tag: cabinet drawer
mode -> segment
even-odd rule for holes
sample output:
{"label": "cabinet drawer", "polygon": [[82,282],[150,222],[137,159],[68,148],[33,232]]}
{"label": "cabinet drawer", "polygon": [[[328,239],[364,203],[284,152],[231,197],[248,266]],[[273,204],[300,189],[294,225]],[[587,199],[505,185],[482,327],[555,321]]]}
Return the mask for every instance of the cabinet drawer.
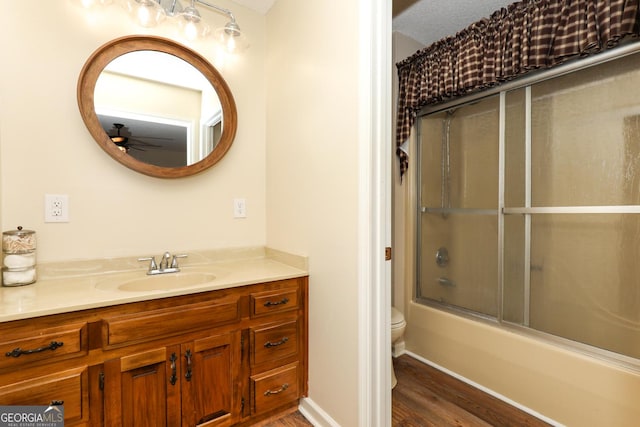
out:
{"label": "cabinet drawer", "polygon": [[252,413],[254,414],[267,412],[271,410],[295,401],[299,398],[299,394],[298,385],[299,381],[298,362],[263,373],[251,376],[252,396]]}
{"label": "cabinet drawer", "polygon": [[296,354],[298,350],[298,322],[295,320],[288,322],[275,325],[251,329],[251,359],[252,365],[257,365],[269,361],[275,361],[282,358]]}
{"label": "cabinet drawer", "polygon": [[107,345],[116,345],[133,342],[147,341],[159,338],[197,330],[209,328],[235,321],[240,320],[239,299],[235,298],[222,301],[214,301],[202,303],[180,305],[173,307],[147,311],[105,318],[103,322]]}
{"label": "cabinet drawer", "polygon": [[83,367],[59,372],[50,375],[42,376],[0,387],[0,405],[22,405],[26,406],[37,405],[49,405],[53,402],[58,402],[64,406],[64,415],[65,425],[71,425],[82,422],[88,422],[89,417],[88,398],[88,367]]}
{"label": "cabinet drawer", "polygon": [[298,288],[290,288],[272,291],[268,291],[251,294],[251,316],[254,317],[266,315],[273,313],[297,309],[299,302],[299,292]]}
{"label": "cabinet drawer", "polygon": [[34,333],[30,336],[12,336],[4,337],[0,343],[0,369],[4,368],[22,366],[29,363],[45,360],[50,363],[65,356],[74,355],[80,356],[86,353],[86,334],[87,328],[86,323],[77,323],[55,328],[45,329],[38,334]]}

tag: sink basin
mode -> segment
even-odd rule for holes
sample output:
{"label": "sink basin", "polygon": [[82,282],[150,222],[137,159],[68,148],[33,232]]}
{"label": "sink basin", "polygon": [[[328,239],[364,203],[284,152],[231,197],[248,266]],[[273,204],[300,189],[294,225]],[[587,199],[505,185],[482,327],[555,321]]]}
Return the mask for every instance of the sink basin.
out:
{"label": "sink basin", "polygon": [[101,282],[95,287],[106,290],[115,290],[135,292],[154,291],[167,291],[197,286],[213,281],[217,276],[209,273],[199,272],[179,272],[177,273],[171,273],[140,277],[123,281],[110,280]]}

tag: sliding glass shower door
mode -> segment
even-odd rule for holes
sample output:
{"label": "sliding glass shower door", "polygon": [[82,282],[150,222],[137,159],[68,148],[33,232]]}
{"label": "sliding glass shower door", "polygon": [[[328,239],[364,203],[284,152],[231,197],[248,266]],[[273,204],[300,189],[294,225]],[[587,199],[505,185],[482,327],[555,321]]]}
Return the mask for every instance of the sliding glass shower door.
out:
{"label": "sliding glass shower door", "polygon": [[635,54],[507,91],[419,117],[419,221],[416,299],[421,302],[441,305],[492,318],[499,322],[542,332],[548,337],[614,358],[620,356],[640,359],[640,96],[640,54]]}
{"label": "sliding glass shower door", "polygon": [[422,138],[420,169],[421,173],[420,258],[418,297],[436,301],[495,317],[498,312],[498,185],[499,97],[495,96],[477,103],[442,112],[423,118],[420,124]]}

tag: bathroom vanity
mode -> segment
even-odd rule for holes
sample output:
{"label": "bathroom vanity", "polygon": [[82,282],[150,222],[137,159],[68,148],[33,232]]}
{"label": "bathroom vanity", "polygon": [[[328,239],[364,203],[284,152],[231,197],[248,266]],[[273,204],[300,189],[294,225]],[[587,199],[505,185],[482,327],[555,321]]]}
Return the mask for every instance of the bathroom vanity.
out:
{"label": "bathroom vanity", "polygon": [[[305,270],[265,257],[188,266],[183,271],[211,271],[210,281],[177,289],[128,290],[123,284],[144,282],[144,271],[39,281],[30,289],[2,289],[2,307],[0,329],[0,405],[64,405],[65,426],[218,426],[247,425],[297,406],[299,399],[307,394],[307,366],[308,278]],[[9,307],[13,294],[21,292],[28,296],[20,300],[21,308]]]}

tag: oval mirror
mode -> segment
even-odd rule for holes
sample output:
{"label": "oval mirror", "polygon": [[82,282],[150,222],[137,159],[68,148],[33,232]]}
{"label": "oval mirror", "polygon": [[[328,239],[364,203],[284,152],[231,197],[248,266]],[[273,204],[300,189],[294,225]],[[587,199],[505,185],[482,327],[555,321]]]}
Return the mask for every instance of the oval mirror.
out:
{"label": "oval mirror", "polygon": [[80,74],[77,91],[79,109],[84,122],[96,142],[112,157],[129,168],[150,176],[165,178],[175,178],[193,175],[210,167],[219,161],[229,149],[235,136],[237,125],[236,107],[231,91],[218,71],[202,56],[180,44],[168,39],[152,36],[127,36],[112,41],[102,46],[89,57]]}

